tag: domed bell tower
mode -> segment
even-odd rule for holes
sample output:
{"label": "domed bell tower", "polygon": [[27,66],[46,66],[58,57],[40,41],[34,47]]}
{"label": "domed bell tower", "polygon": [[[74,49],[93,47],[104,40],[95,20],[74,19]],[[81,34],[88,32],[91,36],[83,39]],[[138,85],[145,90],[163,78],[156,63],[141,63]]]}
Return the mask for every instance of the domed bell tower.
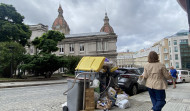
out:
{"label": "domed bell tower", "polygon": [[68,25],[63,16],[63,11],[61,5],[59,5],[58,12],[59,13],[58,16],[53,23],[52,28],[52,30],[56,30],[61,32],[62,33],[66,34],[70,34],[70,29]]}

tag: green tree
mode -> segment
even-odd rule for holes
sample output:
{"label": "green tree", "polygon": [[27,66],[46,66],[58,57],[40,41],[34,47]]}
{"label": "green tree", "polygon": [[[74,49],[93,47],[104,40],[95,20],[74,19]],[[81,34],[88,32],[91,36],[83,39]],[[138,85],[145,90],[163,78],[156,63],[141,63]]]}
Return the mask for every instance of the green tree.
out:
{"label": "green tree", "polygon": [[20,14],[20,12],[19,14],[16,10],[12,5],[8,5],[6,4],[0,3],[0,35],[1,39],[0,37],[0,42],[10,41],[14,41],[19,43],[23,45],[24,47],[27,43],[28,38],[29,39],[31,35],[31,31],[30,31],[28,26],[26,26],[23,22],[24,18],[25,17]]}
{"label": "green tree", "polygon": [[30,55],[25,55],[27,56],[23,58],[23,63],[25,63],[19,66],[23,71],[33,72],[36,76],[40,75],[44,75],[47,78],[51,77],[52,73],[57,70],[65,64],[65,60],[63,57],[57,56],[54,54],[51,53],[54,52],[58,50],[58,49],[57,45],[59,41],[63,40],[65,38],[64,34],[61,33],[57,31],[48,31],[48,32],[44,34],[40,37],[35,38],[32,42],[33,45],[40,50],[40,53],[32,56],[31,57],[27,57]]}
{"label": "green tree", "polygon": [[65,64],[65,59],[61,56],[57,56],[54,54],[44,54],[42,55],[25,55],[23,61],[24,59],[24,64],[20,65],[19,67],[21,70],[31,72],[35,74],[35,76],[43,75],[47,78],[51,77],[52,74],[61,67]]}
{"label": "green tree", "polygon": [[81,57],[79,56],[65,56],[66,64],[63,66],[68,69],[68,72],[66,73],[73,74],[74,74],[75,70],[76,67],[81,59]]}
{"label": "green tree", "polygon": [[3,77],[11,77],[11,62],[12,64],[13,72],[15,73],[16,70],[18,65],[21,63],[22,59],[23,56],[26,51],[25,50],[21,44],[14,42],[1,42],[0,47],[0,76]]}
{"label": "green tree", "polygon": [[51,30],[49,31],[46,33],[45,33],[40,37],[35,38],[33,42],[32,40],[32,44],[37,48],[42,51],[40,52],[42,53],[49,53],[57,51],[58,49],[57,45],[59,41],[63,40],[65,38],[64,34],[58,31],[55,31]]}

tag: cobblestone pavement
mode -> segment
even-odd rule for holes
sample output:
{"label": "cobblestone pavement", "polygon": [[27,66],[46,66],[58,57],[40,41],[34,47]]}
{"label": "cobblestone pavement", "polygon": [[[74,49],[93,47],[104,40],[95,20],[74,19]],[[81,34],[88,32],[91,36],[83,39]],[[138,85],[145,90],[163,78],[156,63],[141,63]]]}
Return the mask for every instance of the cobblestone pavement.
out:
{"label": "cobblestone pavement", "polygon": [[52,85],[33,86],[25,87],[6,88],[4,88],[0,89],[0,111],[62,111],[62,109],[61,105],[65,102],[66,102],[66,96],[63,96],[63,92],[67,89],[67,84],[54,84]]}
{"label": "cobblestone pavement", "polygon": [[[47,83],[50,85],[45,85],[45,82],[41,83],[36,83],[40,86],[31,86],[32,84],[31,82],[27,84],[31,84],[27,87],[21,87],[5,88],[0,87],[0,102],[1,108],[0,106],[0,111],[62,111],[62,109],[61,105],[67,101],[67,96],[64,96],[63,93],[67,88],[67,84],[65,83],[61,83],[64,81],[60,81],[55,84],[50,84],[50,82]],[[166,96],[167,96],[166,100],[167,102],[162,111],[190,111],[190,83],[180,83],[182,84],[177,84],[177,88],[176,89],[172,89],[172,85],[170,85],[168,89],[166,91]],[[113,111],[149,111],[152,106],[148,92],[143,92],[139,94],[134,96],[129,97],[129,100],[131,104],[131,107],[126,109],[119,109],[118,107],[114,107],[110,110]],[[5,83],[10,87],[11,83]],[[0,83],[1,84],[0,86],[4,86],[5,84]],[[18,85],[18,83],[13,83],[15,84],[13,85]],[[103,111],[101,110],[95,110],[98,111]],[[24,83],[19,83],[21,85]],[[39,84],[43,84],[44,85],[39,85]]]}

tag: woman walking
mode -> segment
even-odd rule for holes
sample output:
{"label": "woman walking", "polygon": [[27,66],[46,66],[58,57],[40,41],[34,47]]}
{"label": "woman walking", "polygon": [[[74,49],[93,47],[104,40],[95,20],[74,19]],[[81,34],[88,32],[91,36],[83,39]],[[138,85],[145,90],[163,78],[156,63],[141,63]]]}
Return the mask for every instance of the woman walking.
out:
{"label": "woman walking", "polygon": [[144,73],[143,75],[146,80],[146,84],[145,84],[148,89],[149,94],[152,102],[153,106],[151,110],[152,111],[161,111],[161,110],[166,103],[165,99],[166,97],[165,90],[167,87],[167,79],[172,79],[171,75],[169,73],[166,68],[164,64],[160,63],[158,59],[159,59],[157,52],[151,51],[148,56],[148,62],[144,67]]}

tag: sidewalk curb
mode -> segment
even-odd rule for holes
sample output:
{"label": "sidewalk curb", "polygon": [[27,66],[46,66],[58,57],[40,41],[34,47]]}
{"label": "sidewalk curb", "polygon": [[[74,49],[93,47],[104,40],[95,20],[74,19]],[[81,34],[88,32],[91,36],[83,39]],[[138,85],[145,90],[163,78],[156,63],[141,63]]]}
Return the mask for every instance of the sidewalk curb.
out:
{"label": "sidewalk curb", "polygon": [[34,86],[47,85],[55,84],[59,84],[68,83],[66,82],[56,82],[58,83],[54,82],[56,83],[47,83],[35,84],[31,84],[19,85],[5,86],[0,86],[0,89],[4,88],[8,88],[21,87]]}

